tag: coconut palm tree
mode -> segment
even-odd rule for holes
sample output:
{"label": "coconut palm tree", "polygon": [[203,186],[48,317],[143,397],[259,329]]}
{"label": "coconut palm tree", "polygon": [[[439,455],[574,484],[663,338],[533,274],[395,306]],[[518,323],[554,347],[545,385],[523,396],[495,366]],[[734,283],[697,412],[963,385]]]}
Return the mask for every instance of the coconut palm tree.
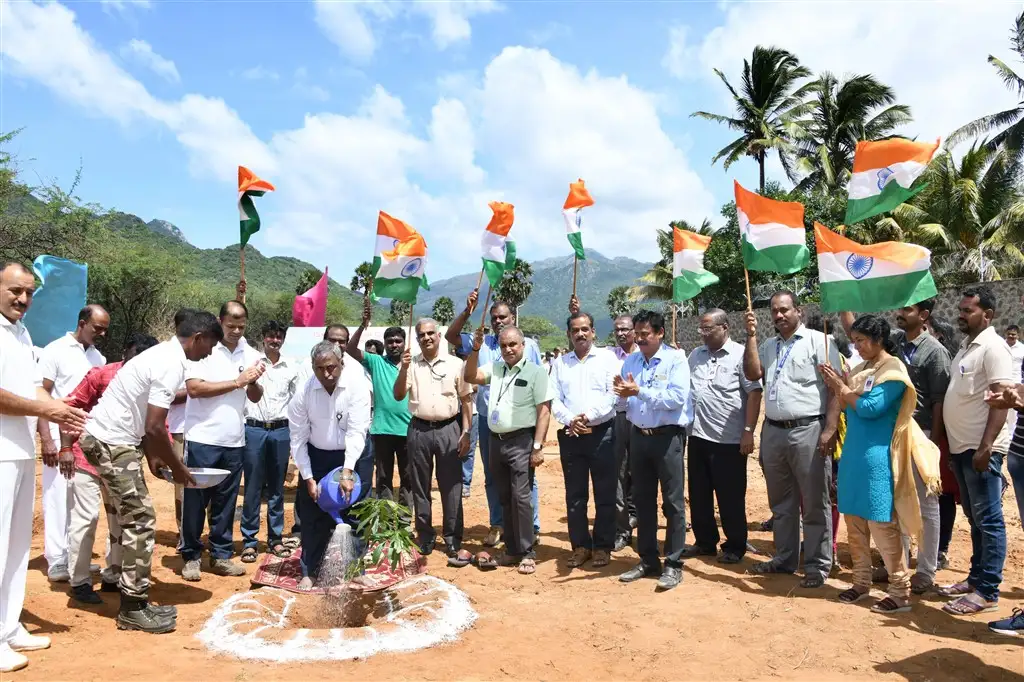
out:
{"label": "coconut palm tree", "polygon": [[744,60],[740,88],[736,89],[719,69],[713,69],[728,89],[734,101],[736,114],[732,117],[701,111],[694,112],[691,116],[721,123],[740,133],[739,137],[721,150],[713,157],[712,164],[724,159],[723,168],[727,170],[732,163],[745,156],[753,157],[758,162],[760,178],[759,188],[763,192],[765,184],[765,160],[770,149],[777,152],[787,175],[791,174],[792,125],[804,112],[805,86],[794,90],[800,80],[811,75],[810,70],[800,65],[797,56],[781,48],[756,46],[750,60]]}
{"label": "coconut palm tree", "polygon": [[973,144],[958,162],[949,152],[940,153],[922,176],[928,187],[910,201],[895,208],[890,216],[878,221],[875,226],[890,239],[917,243],[930,248],[933,254],[933,271],[943,284],[993,280],[1018,275],[1024,271],[1024,196],[1020,184],[1024,176],[1024,167],[1018,154],[1005,147],[993,148],[990,140],[983,139]]}
{"label": "coconut palm tree", "polygon": [[800,121],[793,127],[797,135],[797,171],[804,176],[798,185],[798,189],[818,188],[830,192],[844,187],[850,177],[856,144],[862,140],[876,140],[890,137],[899,126],[912,120],[909,106],[897,104],[894,90],[868,74],[849,77],[841,80],[829,72],[824,72],[808,87],[812,97],[808,119]]}
{"label": "coconut palm tree", "polygon": [[[1020,153],[1024,146],[1024,78],[1019,75],[1007,64],[993,55],[989,55],[988,60],[995,68],[1008,90],[1015,93],[1021,100],[1015,107],[979,118],[959,128],[950,135],[946,143],[947,148],[951,148],[962,141],[974,138],[980,135],[997,131],[986,143],[994,148],[1004,144]],[[1024,12],[1016,18],[1014,26],[1011,30],[1011,50],[1024,62]]]}
{"label": "coconut palm tree", "polygon": [[661,257],[638,281],[637,285],[630,288],[628,292],[629,298],[635,302],[651,300],[671,300],[673,289],[673,270],[674,250],[673,229],[677,227],[710,236],[714,232],[711,222],[705,218],[699,228],[694,228],[686,221],[673,221],[667,230],[657,229],[657,241]]}

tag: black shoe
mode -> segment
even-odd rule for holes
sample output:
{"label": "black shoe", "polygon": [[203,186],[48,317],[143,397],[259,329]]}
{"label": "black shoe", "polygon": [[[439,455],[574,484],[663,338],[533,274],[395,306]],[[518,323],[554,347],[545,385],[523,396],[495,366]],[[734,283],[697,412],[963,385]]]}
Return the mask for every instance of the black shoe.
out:
{"label": "black shoe", "polygon": [[742,556],[733,552],[726,551],[717,559],[718,563],[725,564],[738,564],[742,560]]}
{"label": "black shoe", "polygon": [[665,591],[670,590],[679,585],[683,578],[681,568],[670,567],[666,566],[658,581],[656,591]]}
{"label": "black shoe", "polygon": [[657,577],[660,573],[659,569],[652,567],[648,567],[641,563],[619,576],[619,581],[625,583],[630,583],[645,577]]}
{"label": "black shoe", "polygon": [[937,557],[937,570],[945,570],[949,568],[949,563],[947,555],[945,552],[940,552]]}
{"label": "black shoe", "polygon": [[615,543],[613,549],[614,552],[620,552],[626,548],[631,546],[632,540],[632,534],[621,534],[616,538]]}
{"label": "black shoe", "polygon": [[718,552],[714,549],[709,549],[703,548],[697,545],[688,545],[683,549],[681,556],[684,558],[695,558],[701,556],[716,556]]}
{"label": "black shoe", "polygon": [[91,584],[86,583],[71,587],[71,595],[74,600],[80,603],[93,605],[102,604],[103,600],[96,593]]}
{"label": "black shoe", "polygon": [[428,541],[422,541],[418,543],[418,550],[421,555],[425,557],[431,554],[434,550],[436,539],[432,539]]}
{"label": "black shoe", "polygon": [[106,593],[120,593],[119,582],[108,582],[102,581],[100,591]]}
{"label": "black shoe", "polygon": [[162,605],[160,606],[147,603],[147,608],[152,609],[156,613],[165,616],[176,618],[177,614],[177,610],[176,606],[170,605]]}
{"label": "black shoe", "polygon": [[161,634],[173,631],[176,627],[176,616],[168,615],[147,604],[141,608],[127,606],[123,603],[116,620],[118,629],[123,630],[136,630],[154,634]]}
{"label": "black shoe", "polygon": [[772,531],[774,526],[774,517],[760,523],[760,527],[761,531],[765,532]]}

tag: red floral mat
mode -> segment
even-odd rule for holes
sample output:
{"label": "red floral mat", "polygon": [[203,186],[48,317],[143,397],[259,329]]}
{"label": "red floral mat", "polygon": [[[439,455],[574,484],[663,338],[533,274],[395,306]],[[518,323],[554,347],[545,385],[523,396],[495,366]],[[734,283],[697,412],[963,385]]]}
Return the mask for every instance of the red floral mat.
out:
{"label": "red floral mat", "polygon": [[[405,555],[398,567],[392,569],[385,553],[377,565],[367,568],[363,575],[332,589],[345,589],[363,592],[374,592],[386,589],[410,577],[426,572],[426,560],[414,549]],[[301,548],[296,548],[288,558],[281,558],[269,553],[263,555],[251,580],[252,585],[273,587],[298,594],[325,594],[327,590],[321,587],[315,587],[309,590],[302,590],[297,586],[302,579],[302,573],[300,564]]]}

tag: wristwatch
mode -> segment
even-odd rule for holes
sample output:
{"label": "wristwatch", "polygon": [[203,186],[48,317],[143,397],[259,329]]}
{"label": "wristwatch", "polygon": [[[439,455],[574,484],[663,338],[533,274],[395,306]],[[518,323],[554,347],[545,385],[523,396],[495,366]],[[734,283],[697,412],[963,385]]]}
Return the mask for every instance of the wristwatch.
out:
{"label": "wristwatch", "polygon": [[543,443],[535,441],[534,440],[533,446],[533,450],[535,451],[539,451],[543,448]]}
{"label": "wristwatch", "polygon": [[354,481],[354,475],[352,474],[346,474],[343,472],[340,477],[341,482],[342,481]]}

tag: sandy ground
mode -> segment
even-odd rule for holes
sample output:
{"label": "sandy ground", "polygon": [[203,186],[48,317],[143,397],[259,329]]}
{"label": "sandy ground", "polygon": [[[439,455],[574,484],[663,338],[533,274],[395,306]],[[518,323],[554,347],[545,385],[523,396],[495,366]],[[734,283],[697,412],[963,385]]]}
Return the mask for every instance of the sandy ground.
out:
{"label": "sandy ground", "polygon": [[[617,555],[606,569],[567,569],[569,551],[562,479],[556,448],[547,448],[548,460],[540,469],[542,534],[536,576],[518,576],[512,568],[483,573],[472,567],[452,570],[439,550],[429,557],[428,571],[467,592],[480,619],[453,644],[407,654],[386,654],[352,662],[329,664],[342,679],[660,679],[727,680],[784,679],[811,680],[1024,680],[1024,640],[991,635],[985,626],[990,619],[1007,615],[1024,600],[1024,536],[1010,490],[1004,499],[1010,547],[999,613],[959,619],[940,612],[944,600],[934,594],[917,600],[911,613],[886,618],[869,612],[870,600],[850,607],[834,600],[850,578],[845,530],[840,530],[839,547],[843,571],[820,590],[800,590],[797,576],[753,577],[744,571],[760,557],[748,555],[740,566],[724,566],[708,559],[686,561],[683,585],[668,593],[655,594],[653,580],[623,586],[615,578],[638,558],[631,548]],[[106,595],[103,607],[79,608],[69,599],[67,584],[51,585],[45,578],[39,505],[23,621],[31,632],[51,635],[53,648],[30,654],[30,667],[3,678],[23,680],[112,679],[179,680],[185,677],[231,681],[320,678],[326,664],[278,665],[210,655],[194,636],[217,606],[232,594],[250,589],[247,578],[223,578],[204,573],[201,583],[183,583],[178,574],[183,563],[174,552],[173,487],[161,481],[150,482],[159,518],[151,597],[154,602],[179,606],[178,630],[160,637],[115,629],[116,595]],[[764,481],[755,459],[750,459],[747,504],[752,544],[762,553],[771,552],[771,535],[756,528],[768,515]],[[466,547],[475,552],[488,529],[482,471],[478,463],[470,500],[466,501]],[[950,551],[951,568],[938,576],[944,584],[964,577],[970,557],[969,528],[960,514]],[[439,521],[439,504],[435,493],[435,519]]]}

